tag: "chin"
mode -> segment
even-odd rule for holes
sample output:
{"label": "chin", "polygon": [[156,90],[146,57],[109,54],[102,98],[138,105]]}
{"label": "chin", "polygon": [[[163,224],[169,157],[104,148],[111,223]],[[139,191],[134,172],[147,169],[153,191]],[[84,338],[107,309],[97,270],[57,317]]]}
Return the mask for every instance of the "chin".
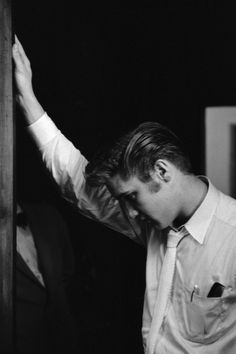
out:
{"label": "chin", "polygon": [[170,223],[162,223],[164,222],[160,223],[161,222],[157,223],[159,229],[162,230],[163,230],[169,227],[170,225]]}

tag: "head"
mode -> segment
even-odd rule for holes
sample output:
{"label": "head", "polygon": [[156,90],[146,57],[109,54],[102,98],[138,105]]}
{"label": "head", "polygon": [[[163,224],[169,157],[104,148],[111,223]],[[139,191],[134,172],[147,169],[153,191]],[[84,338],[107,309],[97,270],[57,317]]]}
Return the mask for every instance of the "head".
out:
{"label": "head", "polygon": [[[129,133],[123,136],[109,149],[104,152],[100,152],[88,165],[86,169],[87,179],[89,183],[98,185],[105,184],[109,187],[113,194],[122,201],[126,202],[125,204],[129,211],[132,211],[134,215],[137,213],[144,215],[160,224],[161,228],[168,226],[170,223],[170,219],[174,216],[170,209],[177,205],[176,198],[178,193],[178,189],[175,182],[179,179],[180,176],[187,175],[191,173],[189,160],[183,149],[181,142],[174,133],[164,126],[155,122],[145,122]],[[169,217],[165,216],[167,213]]]}

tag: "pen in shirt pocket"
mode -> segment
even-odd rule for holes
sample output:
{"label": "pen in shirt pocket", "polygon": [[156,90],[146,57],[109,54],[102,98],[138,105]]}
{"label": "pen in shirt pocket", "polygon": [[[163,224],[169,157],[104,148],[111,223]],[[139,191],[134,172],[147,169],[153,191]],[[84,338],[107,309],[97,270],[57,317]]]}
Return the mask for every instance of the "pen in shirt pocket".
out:
{"label": "pen in shirt pocket", "polygon": [[199,287],[197,286],[199,285],[194,285],[194,287],[192,291],[190,300],[192,303],[193,299],[194,294],[199,295],[200,291]]}

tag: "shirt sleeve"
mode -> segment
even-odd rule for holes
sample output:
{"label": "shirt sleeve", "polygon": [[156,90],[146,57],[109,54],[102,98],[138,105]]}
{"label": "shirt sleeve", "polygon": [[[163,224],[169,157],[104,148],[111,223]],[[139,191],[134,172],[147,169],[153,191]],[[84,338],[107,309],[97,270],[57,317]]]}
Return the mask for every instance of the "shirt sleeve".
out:
{"label": "shirt sleeve", "polygon": [[63,135],[46,113],[40,119],[28,127],[29,132],[35,141],[42,155],[42,158],[47,168],[61,190],[63,197],[76,206],[83,215],[104,224],[110,228],[125,235],[134,240],[142,244],[146,245],[146,240],[145,227],[137,222],[131,219],[125,214],[117,200],[110,193],[106,186],[98,187],[92,187],[87,184],[84,175],[85,168],[88,162],[78,149]]}

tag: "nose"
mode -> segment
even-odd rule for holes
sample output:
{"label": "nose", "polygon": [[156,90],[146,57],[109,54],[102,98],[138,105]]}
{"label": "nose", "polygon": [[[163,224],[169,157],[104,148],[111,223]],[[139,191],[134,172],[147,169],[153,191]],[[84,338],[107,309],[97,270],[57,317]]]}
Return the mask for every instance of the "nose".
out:
{"label": "nose", "polygon": [[128,210],[128,214],[130,218],[135,219],[139,214],[139,212],[135,209],[131,207],[129,207]]}

